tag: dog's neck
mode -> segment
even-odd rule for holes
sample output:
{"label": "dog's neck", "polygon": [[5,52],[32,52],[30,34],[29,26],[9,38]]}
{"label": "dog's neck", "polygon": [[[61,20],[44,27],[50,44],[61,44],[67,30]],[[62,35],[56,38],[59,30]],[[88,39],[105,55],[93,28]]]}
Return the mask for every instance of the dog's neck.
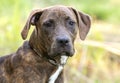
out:
{"label": "dog's neck", "polygon": [[32,34],[29,40],[29,43],[30,47],[36,49],[37,53],[40,53],[42,55],[47,55],[47,51],[45,50],[47,50],[44,45],[45,45],[43,40],[43,36],[42,38],[40,34],[39,37],[38,37],[36,29],[35,29]]}
{"label": "dog's neck", "polygon": [[[57,60],[48,56],[43,56],[40,53],[38,53],[36,49],[32,48],[33,50],[40,57],[49,62],[49,63],[52,64],[52,65],[57,66],[59,65],[60,61],[59,61],[61,59],[57,58],[58,62],[56,61]],[[59,62],[59,63],[58,62]]]}
{"label": "dog's neck", "polygon": [[39,57],[43,58],[43,60],[45,60],[49,62],[49,63],[53,65],[58,66],[58,65],[60,62],[60,56],[53,58],[49,57],[48,52],[47,54],[47,50],[44,45],[44,41],[41,39],[44,37],[41,37],[41,34],[38,38],[36,31],[34,30],[30,38],[29,43],[29,44],[31,48]]}

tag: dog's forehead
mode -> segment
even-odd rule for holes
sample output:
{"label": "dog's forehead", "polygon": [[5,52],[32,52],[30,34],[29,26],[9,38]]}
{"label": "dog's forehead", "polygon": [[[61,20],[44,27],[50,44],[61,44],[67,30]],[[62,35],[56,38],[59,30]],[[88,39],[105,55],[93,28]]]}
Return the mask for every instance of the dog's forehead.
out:
{"label": "dog's forehead", "polygon": [[56,6],[54,7],[48,8],[48,13],[54,13],[59,15],[62,14],[71,15],[72,14],[71,10],[67,7],[61,6]]}
{"label": "dog's forehead", "polygon": [[43,18],[44,20],[47,16],[47,19],[57,19],[64,18],[71,17],[71,19],[75,19],[75,16],[72,10],[69,8],[65,6],[53,6],[55,7],[51,7],[44,10],[42,18],[43,17],[45,18]]}

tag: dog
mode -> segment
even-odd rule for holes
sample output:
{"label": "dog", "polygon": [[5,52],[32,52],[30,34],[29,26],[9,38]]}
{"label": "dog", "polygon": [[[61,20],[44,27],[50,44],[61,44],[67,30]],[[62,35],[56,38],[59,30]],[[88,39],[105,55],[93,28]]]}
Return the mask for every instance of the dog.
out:
{"label": "dog", "polygon": [[[77,33],[78,30],[81,41],[85,39],[90,29],[91,23],[90,17],[88,15],[81,12],[71,7],[64,6],[58,5],[60,6],[54,6],[43,9],[37,9],[32,11],[29,16],[24,28],[23,29],[21,33],[23,40],[25,40],[22,46],[18,48],[18,49],[15,53],[1,57],[0,60],[0,83],[64,83],[63,68],[68,58],[73,56],[74,54],[74,41],[76,37]],[[28,41],[26,39],[31,26],[31,25],[35,26],[35,27]]]}

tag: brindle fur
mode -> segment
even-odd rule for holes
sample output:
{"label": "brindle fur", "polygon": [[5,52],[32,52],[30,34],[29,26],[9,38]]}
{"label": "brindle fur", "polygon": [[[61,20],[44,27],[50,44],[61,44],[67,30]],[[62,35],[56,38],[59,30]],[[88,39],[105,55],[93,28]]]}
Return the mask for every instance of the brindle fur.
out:
{"label": "brindle fur", "polygon": [[[75,10],[74,8],[63,6],[54,6],[42,10],[40,9],[33,11],[32,11],[22,32],[22,38],[25,39],[27,38],[27,35],[30,28],[30,25],[34,25],[36,27],[35,28],[29,40],[30,41],[25,41],[21,47],[14,53],[0,58],[0,83],[47,83],[50,76],[56,71],[57,67],[48,62],[47,58],[45,57],[51,57],[57,61],[58,62],[59,62],[60,56],[62,53],[66,53],[67,56],[72,56],[74,53],[74,41],[76,37],[77,31],[78,29],[79,31],[80,37],[83,41],[84,40],[89,30],[91,22],[89,16],[85,14]],[[57,42],[57,38],[61,38],[59,37],[67,38],[68,40],[67,45],[63,46],[61,45]],[[55,83],[62,83],[64,82],[63,71],[58,77]],[[68,24],[70,20],[74,21],[75,24],[73,26]],[[52,25],[46,24],[44,24],[48,21],[52,21]]]}

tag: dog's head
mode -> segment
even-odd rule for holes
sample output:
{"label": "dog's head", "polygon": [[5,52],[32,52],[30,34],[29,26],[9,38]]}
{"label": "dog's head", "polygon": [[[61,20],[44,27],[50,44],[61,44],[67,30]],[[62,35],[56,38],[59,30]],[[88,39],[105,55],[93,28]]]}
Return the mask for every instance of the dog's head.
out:
{"label": "dog's head", "polygon": [[74,41],[76,37],[77,31],[78,29],[79,31],[80,39],[83,40],[85,39],[87,34],[88,34],[90,27],[91,23],[90,18],[89,16],[83,13],[78,11],[71,7],[61,6],[52,6],[54,7],[47,8],[42,10],[40,9],[32,11],[28,19],[24,28],[23,29],[21,34],[23,39],[26,39],[28,34],[29,28],[30,30],[30,25],[34,25],[36,27],[31,36],[30,41],[30,45],[37,50],[39,50],[41,54],[41,52],[46,52],[49,56],[53,56],[60,55],[64,54],[68,56],[72,56],[74,53]]}

